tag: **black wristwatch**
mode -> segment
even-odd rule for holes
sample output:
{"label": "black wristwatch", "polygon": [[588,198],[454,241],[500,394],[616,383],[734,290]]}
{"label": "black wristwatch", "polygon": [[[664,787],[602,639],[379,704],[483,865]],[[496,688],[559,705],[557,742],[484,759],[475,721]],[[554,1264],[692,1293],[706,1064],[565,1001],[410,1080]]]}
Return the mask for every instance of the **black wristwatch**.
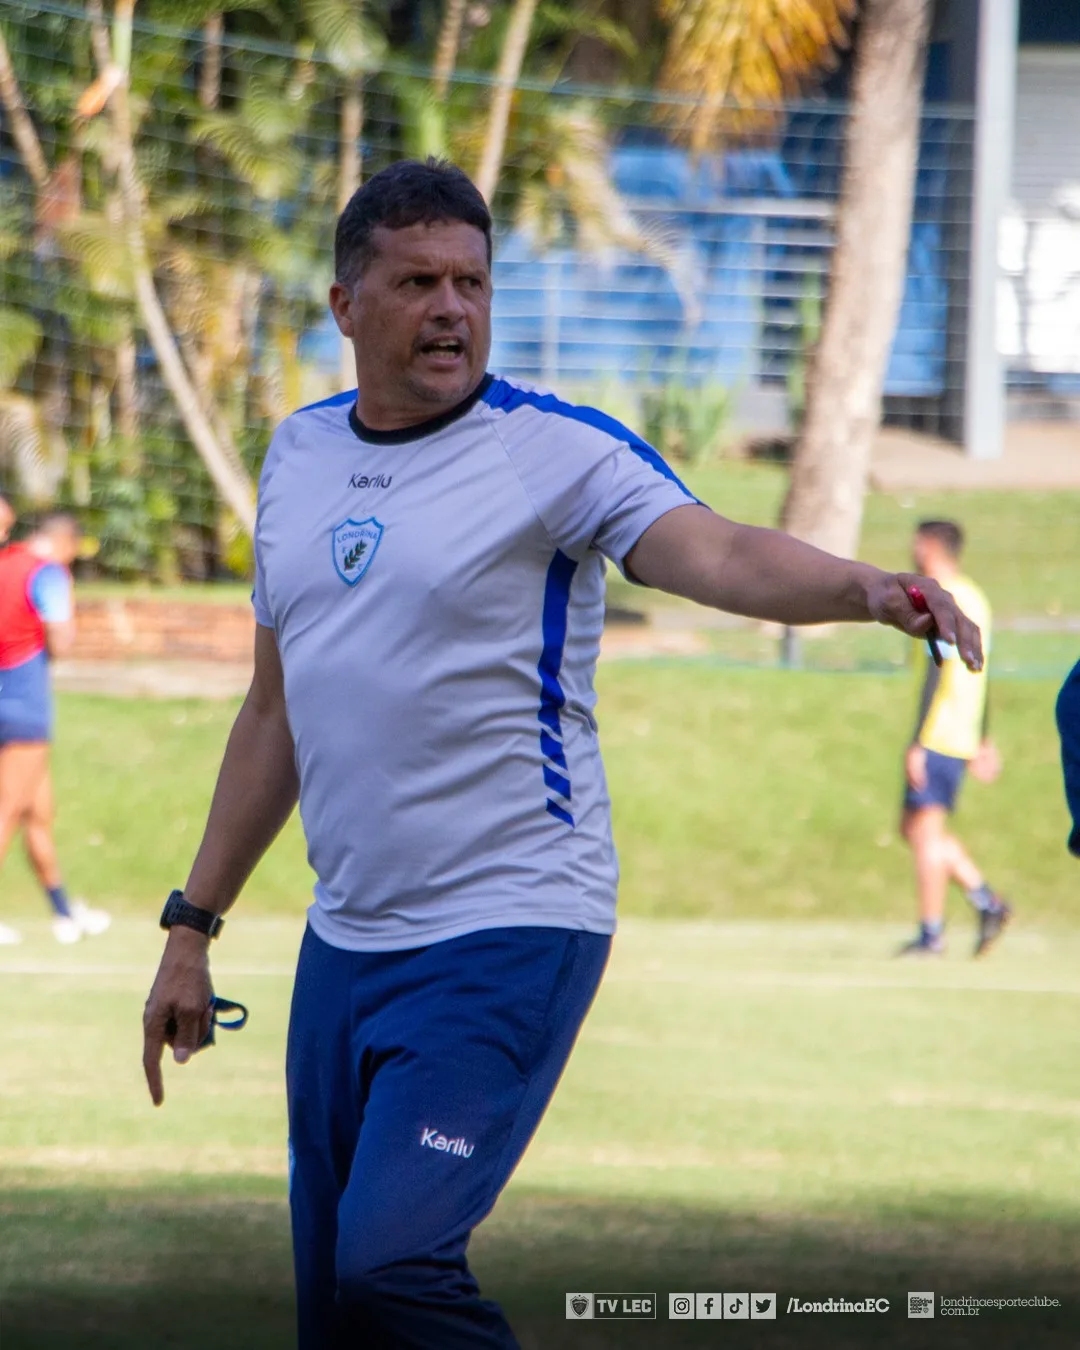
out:
{"label": "black wristwatch", "polygon": [[216,938],[224,926],[224,920],[221,916],[189,903],[181,890],[173,890],[167,899],[160,920],[160,927],[167,930],[177,925],[189,927],[211,939]]}

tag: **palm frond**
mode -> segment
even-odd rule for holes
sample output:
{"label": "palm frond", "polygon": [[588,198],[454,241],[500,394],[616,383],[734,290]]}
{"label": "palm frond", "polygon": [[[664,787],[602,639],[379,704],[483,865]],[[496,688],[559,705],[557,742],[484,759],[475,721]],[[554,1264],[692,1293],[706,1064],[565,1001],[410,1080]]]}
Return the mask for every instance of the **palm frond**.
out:
{"label": "palm frond", "polygon": [[40,348],[43,332],[40,323],[31,315],[9,306],[0,306],[0,388],[6,388],[13,384],[23,366],[35,358]]}
{"label": "palm frond", "polygon": [[200,27],[215,14],[238,11],[247,11],[264,15],[274,7],[269,0],[158,0],[149,10],[151,19],[177,28],[186,29]]}
{"label": "palm frond", "polygon": [[591,37],[597,39],[629,59],[634,58],[638,53],[638,47],[632,35],[624,25],[599,14],[590,14],[549,1],[538,6],[531,41],[538,42],[545,38],[570,34],[580,37]]}
{"label": "palm frond", "polygon": [[218,204],[209,193],[197,189],[190,191],[155,195],[151,205],[154,217],[170,224],[200,216],[211,215],[220,209]]}
{"label": "palm frond", "polygon": [[98,295],[127,300],[133,295],[133,278],[129,255],[123,235],[115,223],[103,214],[83,212],[73,221],[60,228],[57,233],[65,254],[78,264],[87,282]]}
{"label": "palm frond", "polygon": [[619,192],[606,166],[610,151],[606,129],[590,101],[581,100],[549,115],[546,139],[549,147],[547,166],[548,192],[556,188],[575,224],[578,248],[601,256],[619,247],[650,259],[665,270],[683,306],[683,320],[691,329],[701,321],[701,302],[698,297],[699,279],[692,254],[679,244],[678,236],[661,224],[646,224],[635,215]]}
{"label": "palm frond", "polygon": [[574,220],[577,248],[600,257],[620,248],[650,258],[667,272],[683,306],[684,322],[692,328],[700,319],[699,283],[692,254],[681,248],[675,235],[660,225],[646,224],[639,220],[618,191],[608,171],[609,148],[606,128],[592,105],[584,99],[550,113],[545,130],[545,182],[541,192],[537,183],[522,194],[519,224],[535,232],[536,242],[550,244],[557,238],[557,224],[551,213],[562,209]]}
{"label": "palm frond", "polygon": [[192,129],[194,142],[212,146],[261,199],[270,200],[288,194],[298,181],[302,167],[298,152],[290,145],[266,145],[246,122],[231,114],[213,113],[199,120]]}
{"label": "palm frond", "polygon": [[857,0],[658,0],[660,16],[671,24],[659,81],[661,89],[695,98],[695,104],[664,109],[677,135],[688,141],[695,152],[706,150],[726,132],[744,132],[768,126],[780,104],[815,74],[829,67],[849,39],[848,24],[856,10]]}
{"label": "palm frond", "polygon": [[424,159],[429,156],[442,157],[447,154],[449,142],[449,122],[447,100],[437,96],[429,81],[403,77],[390,77],[389,84],[401,105],[402,148],[407,156],[417,159]]}
{"label": "palm frond", "polygon": [[0,462],[10,469],[21,493],[33,502],[44,504],[54,500],[67,467],[68,446],[60,432],[49,425],[40,403],[27,396],[7,390],[0,392]]}
{"label": "palm frond", "polygon": [[356,0],[303,0],[303,12],[319,47],[338,74],[356,76],[378,69],[386,54],[388,40],[364,12],[364,6]]}
{"label": "palm frond", "polygon": [[267,147],[286,145],[302,128],[311,99],[311,84],[301,85],[294,91],[275,79],[254,77],[250,81],[244,95],[240,118],[262,145]]}
{"label": "palm frond", "polygon": [[0,263],[6,262],[27,246],[27,241],[25,235],[12,231],[0,228]]}

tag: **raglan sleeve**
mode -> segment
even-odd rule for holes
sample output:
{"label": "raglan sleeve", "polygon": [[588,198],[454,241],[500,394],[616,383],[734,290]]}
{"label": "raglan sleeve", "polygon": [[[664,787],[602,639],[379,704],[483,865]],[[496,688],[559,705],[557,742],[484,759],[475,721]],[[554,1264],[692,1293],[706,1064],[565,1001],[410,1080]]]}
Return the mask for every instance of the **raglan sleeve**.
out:
{"label": "raglan sleeve", "polygon": [[625,557],[657,519],[678,507],[700,503],[654,449],[621,424],[596,413],[597,425],[554,416],[536,428],[537,445],[519,456],[526,487],[550,536],[569,557],[579,560],[590,548],[598,550],[624,572]]}
{"label": "raglan sleeve", "polygon": [[57,563],[46,563],[33,574],[29,590],[31,602],[42,622],[47,624],[65,622],[73,618],[74,610],[71,575],[68,569]]}

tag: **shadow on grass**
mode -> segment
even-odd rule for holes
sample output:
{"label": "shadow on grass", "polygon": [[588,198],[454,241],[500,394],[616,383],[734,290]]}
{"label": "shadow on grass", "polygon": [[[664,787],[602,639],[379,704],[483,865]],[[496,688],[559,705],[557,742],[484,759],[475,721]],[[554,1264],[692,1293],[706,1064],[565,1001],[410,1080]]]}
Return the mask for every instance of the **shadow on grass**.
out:
{"label": "shadow on grass", "polygon": [[[916,1204],[823,1218],[798,1218],[558,1195],[515,1186],[474,1242],[474,1263],[486,1293],[502,1301],[526,1350],[610,1350],[727,1345],[765,1350],[889,1350],[893,1347],[1005,1350],[1080,1345],[1080,1222],[1069,1216],[1009,1216],[1004,1205],[938,1196],[922,1214]],[[197,1189],[9,1189],[0,1203],[0,1348],[7,1350],[284,1350],[294,1345],[291,1261],[286,1203],[253,1185],[210,1190],[201,1181]],[[775,1322],[668,1321],[669,1292],[777,1292],[780,1314]],[[652,1322],[566,1322],[566,1292],[650,1292],[658,1294],[658,1319]],[[908,1290],[1002,1298],[1045,1296],[1061,1300],[1058,1309],[985,1309],[977,1316],[907,1319]],[[790,1297],[806,1301],[889,1299],[888,1314],[787,1314]]]}

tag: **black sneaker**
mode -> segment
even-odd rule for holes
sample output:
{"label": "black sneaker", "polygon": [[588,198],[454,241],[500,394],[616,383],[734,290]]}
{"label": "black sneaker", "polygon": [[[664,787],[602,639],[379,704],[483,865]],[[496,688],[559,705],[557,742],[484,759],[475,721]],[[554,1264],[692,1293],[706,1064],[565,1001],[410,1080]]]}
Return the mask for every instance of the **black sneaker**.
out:
{"label": "black sneaker", "polygon": [[1012,915],[1012,908],[1001,899],[996,899],[993,907],[979,911],[977,940],[973,955],[978,958],[998,939]]}
{"label": "black sneaker", "polygon": [[943,956],[946,950],[944,936],[940,934],[930,937],[918,933],[915,938],[901,946],[894,954],[898,957],[922,957]]}

